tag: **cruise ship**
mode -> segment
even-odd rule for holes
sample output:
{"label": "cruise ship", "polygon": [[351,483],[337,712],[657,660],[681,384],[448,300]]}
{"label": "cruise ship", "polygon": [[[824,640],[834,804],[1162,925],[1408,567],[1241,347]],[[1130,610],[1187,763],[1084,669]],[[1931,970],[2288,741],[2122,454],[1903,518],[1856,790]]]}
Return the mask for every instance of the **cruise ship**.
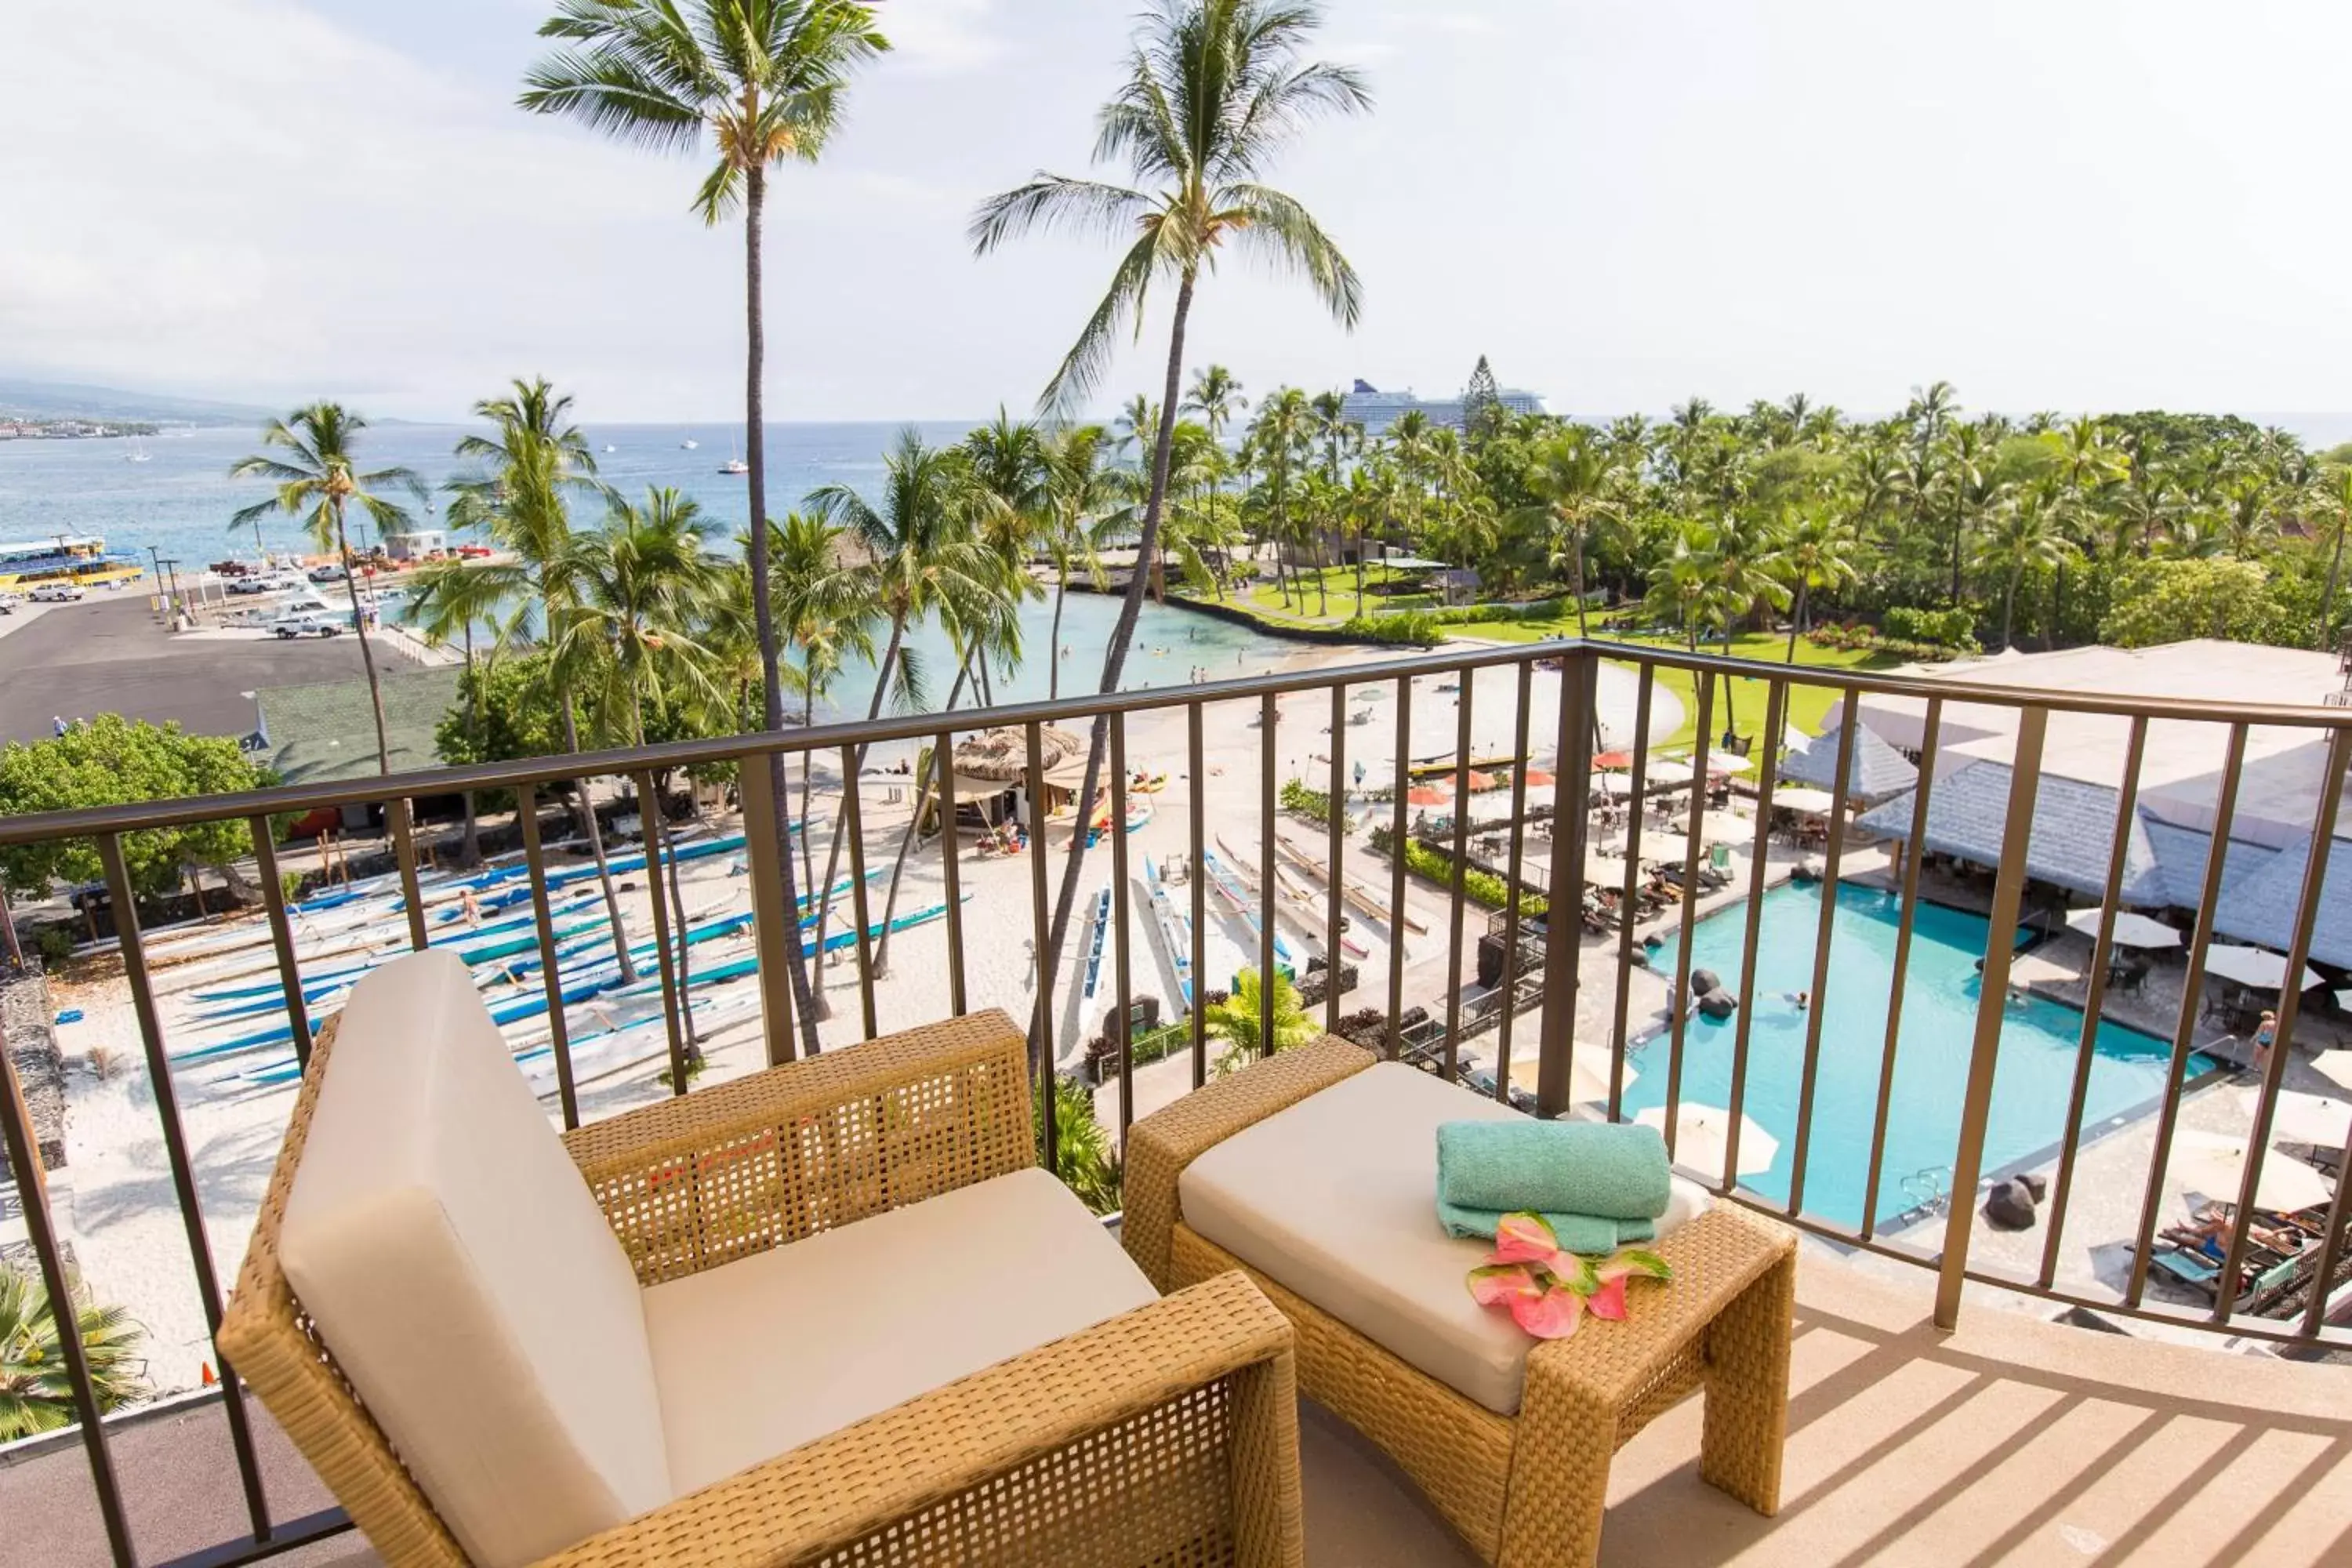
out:
{"label": "cruise ship", "polygon": [[[1400,392],[1383,392],[1359,377],[1344,401],[1344,417],[1362,427],[1367,437],[1378,437],[1398,418],[1410,410],[1421,410],[1432,424],[1461,428],[1464,423],[1463,400],[1459,394],[1442,398],[1420,398],[1409,389]],[[1498,387],[1497,395],[1502,404],[1515,414],[1542,414],[1546,411],[1540,395],[1522,389]]]}
{"label": "cruise ship", "polygon": [[40,541],[0,543],[0,590],[28,590],[60,579],[87,586],[133,581],[142,575],[143,566],[132,556],[107,553],[101,536],[58,536]]}

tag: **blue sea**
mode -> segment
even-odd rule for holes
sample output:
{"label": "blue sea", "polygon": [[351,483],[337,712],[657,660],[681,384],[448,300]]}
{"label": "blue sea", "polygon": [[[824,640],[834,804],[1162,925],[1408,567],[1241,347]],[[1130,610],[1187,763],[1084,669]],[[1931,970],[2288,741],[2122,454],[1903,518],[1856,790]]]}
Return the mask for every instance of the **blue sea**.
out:
{"label": "blue sea", "polygon": [[[265,482],[230,480],[227,470],[237,458],[260,449],[255,427],[179,429],[142,439],[0,440],[0,542],[36,541],[64,534],[100,534],[112,552],[179,560],[184,570],[231,557],[253,558],[257,547],[253,527],[233,528],[234,512],[270,493]],[[730,554],[749,521],[747,480],[719,470],[740,447],[740,426],[721,424],[583,426],[604,479],[631,498],[652,487],[674,487],[698,501]],[[780,517],[821,486],[845,484],[873,497],[884,478],[884,455],[907,426],[882,423],[773,424],[768,426],[768,510]],[[1182,684],[1196,664],[1221,677],[1262,671],[1296,647],[1191,611],[1147,605],[1123,683],[1129,689]],[[452,449],[475,426],[385,423],[365,432],[362,454],[369,468],[409,467],[444,503],[443,483],[467,470]],[[1093,690],[1118,602],[1106,595],[1075,592],[1068,596],[1062,627],[1061,694]],[[992,674],[992,694],[999,704],[1044,699],[1048,693],[1050,599],[1024,607],[1025,655],[1015,668]],[[927,708],[943,705],[954,673],[946,640],[929,627],[909,637],[914,664],[927,676]],[[845,673],[819,714],[864,716],[872,690],[871,675]],[[273,552],[313,550],[292,519],[273,517],[261,523],[260,544]],[[925,442],[940,446],[962,439],[977,421],[913,425]]]}

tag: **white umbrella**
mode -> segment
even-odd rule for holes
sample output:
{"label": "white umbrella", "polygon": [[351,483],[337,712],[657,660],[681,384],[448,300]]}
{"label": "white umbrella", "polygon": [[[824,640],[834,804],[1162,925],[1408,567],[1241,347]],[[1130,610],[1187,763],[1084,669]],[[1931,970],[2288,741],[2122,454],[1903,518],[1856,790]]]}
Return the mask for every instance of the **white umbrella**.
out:
{"label": "white umbrella", "polygon": [[[2208,949],[2204,967],[2207,973],[2224,977],[2254,989],[2278,991],[2287,979],[2286,962],[2284,957],[2262,949],[2229,944],[2214,944]],[[2303,970],[2298,992],[2320,985],[2321,978],[2307,967]]]}
{"label": "white umbrella", "polygon": [[1754,758],[1735,753],[1710,756],[1708,766],[1710,773],[1736,773],[1752,771],[1757,765]]}
{"label": "white umbrella", "polygon": [[1650,764],[1645,773],[1645,784],[1652,785],[1666,784],[1673,785],[1689,784],[1696,776],[1687,763],[1670,760],[1662,760]]}
{"label": "white umbrella", "polygon": [[[2352,1104],[2342,1100],[2300,1091],[2282,1089],[2277,1097],[2271,1132],[2274,1140],[2326,1148],[2342,1147],[2352,1122]],[[2251,1121],[2259,1107],[2260,1090],[2250,1088],[2242,1093],[2242,1101]]]}
{"label": "white umbrella", "polygon": [[[1699,1103],[1685,1102],[1678,1107],[1673,1141],[1675,1162],[1701,1171],[1721,1172],[1727,1148],[1730,1116],[1726,1109]],[[1756,1173],[1769,1169],[1778,1154],[1778,1141],[1749,1116],[1739,1117],[1739,1174]],[[1635,1122],[1664,1130],[1666,1121],[1664,1106],[1639,1110]]]}
{"label": "white umbrella", "polygon": [[2342,1087],[2352,1089],[2352,1049],[2336,1049],[2319,1054],[2311,1059],[2310,1065],[2324,1077]]}
{"label": "white umbrella", "polygon": [[[2113,941],[2118,946],[2148,949],[2178,947],[2181,942],[2181,935],[2178,931],[2148,917],[2126,910],[2118,910],[2114,918]],[[2065,921],[2074,931],[2095,937],[2104,911],[2100,907],[2072,911]]]}
{"label": "white umbrella", "polygon": [[1583,870],[1585,881],[1604,887],[1622,889],[1628,872],[1628,861],[1622,857],[1600,853],[1589,853],[1584,857]]}
{"label": "white umbrella", "polygon": [[1777,789],[1770,802],[1776,807],[1813,815],[1826,815],[1835,808],[1834,796],[1826,791],[1806,787]]}
{"label": "white umbrella", "polygon": [[[2245,1137],[2185,1129],[2177,1133],[2169,1168],[2170,1183],[2179,1191],[2196,1193],[2215,1200],[2234,1204],[2242,1186],[2250,1150]],[[2255,1207],[2288,1213],[2327,1202],[2333,1192],[2316,1169],[2298,1159],[2265,1150],[2254,1194]]]}
{"label": "white umbrella", "polygon": [[[1747,819],[1711,815],[1702,818],[1697,837],[1702,844],[1726,843],[1737,846],[1752,843],[1755,825]],[[1689,825],[1686,819],[1669,826],[1668,835],[1687,841]]]}

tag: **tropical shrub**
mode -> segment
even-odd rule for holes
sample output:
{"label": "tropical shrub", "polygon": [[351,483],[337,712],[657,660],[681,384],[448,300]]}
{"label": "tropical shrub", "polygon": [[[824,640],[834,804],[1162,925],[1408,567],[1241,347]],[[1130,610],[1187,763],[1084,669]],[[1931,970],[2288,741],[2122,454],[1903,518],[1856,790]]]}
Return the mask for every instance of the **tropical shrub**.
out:
{"label": "tropical shrub", "polygon": [[1435,647],[1444,640],[1435,611],[1407,611],[1368,616],[1360,615],[1348,618],[1335,628],[1338,634],[1349,639],[1390,646]]}
{"label": "tropical shrub", "polygon": [[2258,563],[2224,559],[2154,559],[2135,563],[2118,577],[2111,608],[2100,626],[2100,640],[2128,648],[2200,637],[2275,643],[2302,642],[2308,637],[2308,623],[2297,625],[2286,595],[2273,595],[2270,574]]}
{"label": "tropical shrub", "polygon": [[[1410,836],[1406,841],[1406,864],[1410,870],[1451,890],[1454,868],[1449,854]],[[1508,885],[1506,879],[1473,867],[1465,868],[1463,882],[1465,895],[1472,901],[1491,909],[1506,909],[1508,901]],[[1522,889],[1519,905],[1522,917],[1540,917],[1548,912],[1548,900],[1543,895]],[[1388,825],[1374,826],[1370,837],[1370,847],[1378,853],[1390,854],[1393,835]]]}
{"label": "tropical shrub", "polygon": [[[0,747],[0,817],[159,801],[260,788],[276,782],[275,774],[247,759],[235,740],[187,734],[175,722],[160,726],[108,713],[74,724],[62,735]],[[121,837],[133,892],[144,898],[169,894],[191,866],[217,869],[252,852],[250,834],[244,818],[131,832]],[[57,839],[0,849],[0,880],[18,893],[45,892],[54,879],[95,883],[104,874],[93,839]]]}
{"label": "tropical shrub", "polygon": [[[11,1265],[0,1265],[0,1443],[69,1426],[77,1421],[72,1391],[46,1286],[40,1279]],[[138,1354],[144,1334],[123,1309],[83,1302],[75,1307],[77,1324],[100,1411],[111,1412],[144,1394],[143,1363]]]}
{"label": "tropical shrub", "polygon": [[[1096,1214],[1111,1214],[1120,1208],[1122,1173],[1116,1150],[1108,1131],[1096,1118],[1093,1094],[1080,1079],[1056,1074],[1053,1080],[1052,1110],[1055,1120],[1054,1174]],[[1043,1126],[1038,1131],[1039,1163],[1046,1163]]]}
{"label": "tropical shrub", "polygon": [[1886,609],[1882,617],[1882,631],[1886,640],[1929,645],[1968,652],[1977,651],[1979,646],[1975,636],[1976,613],[1966,605],[1931,610],[1894,605]]}
{"label": "tropical shrub", "polygon": [[1286,781],[1281,787],[1278,798],[1282,809],[1314,822],[1328,823],[1333,819],[1335,813],[1331,797],[1324,792],[1312,789],[1294,777]]}
{"label": "tropical shrub", "polygon": [[[1213,1065],[1214,1076],[1222,1077],[1263,1056],[1261,1026],[1262,981],[1256,969],[1246,966],[1238,972],[1234,991],[1202,1004],[1206,1032],[1228,1043]],[[1278,972],[1273,977],[1273,1052],[1276,1054],[1308,1044],[1319,1032],[1290,979]]]}

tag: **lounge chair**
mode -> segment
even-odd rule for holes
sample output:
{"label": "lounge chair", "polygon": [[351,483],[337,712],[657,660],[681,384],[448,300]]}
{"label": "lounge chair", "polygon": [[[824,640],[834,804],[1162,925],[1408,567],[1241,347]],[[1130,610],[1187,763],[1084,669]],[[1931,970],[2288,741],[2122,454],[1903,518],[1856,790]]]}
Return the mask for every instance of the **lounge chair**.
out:
{"label": "lounge chair", "polygon": [[1024,1038],[992,1010],[761,1073],[555,1135],[457,960],[438,951],[406,957],[363,981],[315,1049],[218,1342],[385,1562],[396,1568],[644,1563],[1300,1563],[1293,1336],[1278,1312],[1238,1274],[1163,1299],[1068,1191],[1035,1166]]}

